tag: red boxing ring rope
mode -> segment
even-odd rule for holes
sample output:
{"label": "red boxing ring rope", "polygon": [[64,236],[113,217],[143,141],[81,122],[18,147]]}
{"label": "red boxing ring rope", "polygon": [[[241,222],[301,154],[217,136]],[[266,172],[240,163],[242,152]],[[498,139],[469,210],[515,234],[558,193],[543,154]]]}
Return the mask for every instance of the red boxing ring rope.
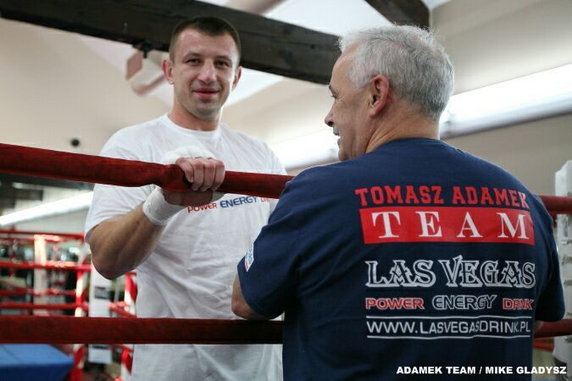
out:
{"label": "red boxing ring rope", "polygon": [[11,286],[15,288],[11,290],[4,290],[0,289],[0,297],[9,296],[23,296],[27,295],[38,296],[63,296],[74,297],[76,296],[76,292],[72,290],[47,289],[43,291],[36,291],[32,288],[20,288]]}
{"label": "red boxing ring rope", "polygon": [[572,197],[557,196],[547,195],[539,195],[545,206],[547,210],[553,214],[572,214]]}
{"label": "red boxing ring rope", "polygon": [[572,335],[572,319],[564,319],[557,322],[545,322],[541,327],[535,334],[535,338],[551,337],[560,336],[565,336]]}
{"label": "red boxing ring rope", "polygon": [[4,229],[0,229],[0,236],[5,239],[16,238],[23,235],[30,236],[40,235],[44,236],[53,237],[57,236],[59,238],[65,238],[71,240],[75,240],[84,241],[84,234],[80,233],[60,233],[56,232],[34,231],[27,231]]}
{"label": "red boxing ring rope", "polygon": [[86,311],[89,309],[87,303],[64,303],[60,304],[48,303],[44,304],[36,303],[12,302],[14,303],[0,303],[0,309],[7,309],[11,310],[15,309],[26,310],[73,310],[77,308],[81,308]]}
{"label": "red boxing ring rope", "polygon": [[89,272],[91,271],[91,266],[86,264],[84,265],[79,265],[72,262],[48,261],[44,265],[36,262],[0,262],[0,268],[19,269],[29,269],[27,270],[38,269],[55,270],[62,271],[73,271],[71,270]]}
{"label": "red boxing ring rope", "polygon": [[42,316],[0,316],[0,343],[33,343],[76,344],[89,343],[112,344],[116,343],[127,344],[159,343],[182,344],[261,344],[272,343],[277,344],[282,342],[282,323],[277,321],[261,322],[238,320],[195,319],[184,319],[162,318],[155,319],[145,318],[114,318]]}
{"label": "red boxing ring rope", "polygon": [[[178,166],[111,158],[43,149],[4,144],[0,144],[0,172],[95,183],[134,187],[154,184],[171,191],[181,191],[189,189],[189,184],[185,179],[182,171]],[[226,171],[225,179],[219,190],[221,192],[273,198],[278,198],[290,176]]]}
{"label": "red boxing ring rope", "polygon": [[[45,316],[12,316],[0,316],[0,343],[41,343],[64,344],[183,344],[280,344],[282,340],[282,321],[258,321],[203,319],[145,318],[112,318]],[[552,323],[544,323],[541,329],[535,334],[535,338],[572,335],[572,320],[566,319]]]}
{"label": "red boxing ring rope", "polygon": [[[160,343],[201,344],[248,344],[281,343],[282,322],[274,321],[257,322],[240,320],[116,318],[10,316],[0,316],[0,343],[91,343],[156,344]],[[182,191],[190,188],[178,166],[110,158],[4,144],[0,144],[0,172],[95,183],[134,187],[154,184],[171,191]],[[225,179],[219,190],[223,192],[273,198],[278,198],[291,176],[226,171]],[[572,334],[572,320],[565,319],[554,323],[545,323],[534,337],[546,337]],[[572,214],[572,197],[541,196],[546,208],[553,213]]]}
{"label": "red boxing ring rope", "polygon": [[[173,191],[180,191],[189,189],[189,183],[184,179],[183,172],[175,165],[169,165],[103,157],[21,146],[0,143],[0,172],[95,183],[134,187],[154,184]],[[225,179],[219,190],[223,192],[273,198],[278,198],[287,183],[293,176],[226,171]],[[572,197],[566,197],[539,195],[547,209],[553,213],[572,214]]]}

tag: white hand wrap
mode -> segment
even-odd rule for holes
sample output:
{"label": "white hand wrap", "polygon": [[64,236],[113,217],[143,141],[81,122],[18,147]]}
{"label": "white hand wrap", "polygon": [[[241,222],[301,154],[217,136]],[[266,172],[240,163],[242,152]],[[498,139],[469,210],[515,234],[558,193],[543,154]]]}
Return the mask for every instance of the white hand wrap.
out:
{"label": "white hand wrap", "polygon": [[[144,202],[142,206],[143,212],[148,219],[155,225],[165,226],[169,219],[180,211],[186,208],[186,206],[171,204],[165,200],[162,189],[157,186]],[[200,157],[207,158],[214,158],[214,155],[208,150],[195,146],[184,146],[176,149],[165,154],[162,160],[163,164],[174,164],[179,157],[186,157],[191,159]],[[212,202],[222,197],[223,193],[213,192]]]}
{"label": "white hand wrap", "polygon": [[185,206],[172,204],[168,203],[165,199],[161,188],[157,187],[153,191],[144,202],[142,206],[143,212],[148,219],[155,225],[164,226],[173,215],[186,208]]}

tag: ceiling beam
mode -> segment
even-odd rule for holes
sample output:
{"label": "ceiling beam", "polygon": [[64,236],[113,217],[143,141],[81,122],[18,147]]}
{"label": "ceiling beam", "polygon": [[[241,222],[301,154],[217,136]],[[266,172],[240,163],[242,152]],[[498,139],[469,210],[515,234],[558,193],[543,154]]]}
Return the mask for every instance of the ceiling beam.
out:
{"label": "ceiling beam", "polygon": [[429,28],[429,10],[425,4],[420,0],[364,0],[386,18],[389,21],[395,24],[402,25],[413,25],[425,28]]}
{"label": "ceiling beam", "polygon": [[240,33],[242,42],[242,66],[252,69],[322,84],[328,84],[333,65],[338,55],[337,36],[319,32],[286,23],[268,19],[262,16],[191,0],[0,0],[0,16],[5,18],[126,43],[135,46],[145,43],[149,44],[156,50],[167,51],[171,30],[178,22],[194,16],[207,15],[223,17],[232,23]]}

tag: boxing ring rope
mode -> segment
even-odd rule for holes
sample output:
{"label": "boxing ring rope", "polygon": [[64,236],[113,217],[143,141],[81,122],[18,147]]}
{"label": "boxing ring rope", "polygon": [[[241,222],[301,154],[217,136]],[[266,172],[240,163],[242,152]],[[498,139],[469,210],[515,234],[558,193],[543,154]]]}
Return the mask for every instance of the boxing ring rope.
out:
{"label": "boxing ring rope", "polygon": [[97,344],[159,344],[163,343],[178,344],[264,344],[268,343],[277,344],[282,342],[282,323],[277,321],[263,322],[236,320],[197,319],[153,318],[99,318],[95,317],[37,316],[8,316],[0,316],[0,343],[41,343],[64,344],[84,343]]}
{"label": "boxing ring rope", "polygon": [[91,271],[90,265],[78,265],[73,262],[47,261],[46,264],[22,262],[0,262],[0,268],[17,269],[29,269],[27,270],[35,269],[58,270],[66,270],[87,271]]}
{"label": "boxing ring rope", "polygon": [[[0,172],[84,182],[133,187],[154,184],[171,191],[181,191],[189,189],[189,184],[185,179],[182,171],[178,166],[104,157],[13,145],[0,143]],[[278,198],[285,185],[294,176],[226,171],[224,182],[219,188],[220,192],[272,198]],[[539,195],[547,209],[554,213],[572,214],[572,197]]]}
{"label": "boxing ring rope", "polygon": [[538,331],[534,335],[535,338],[540,338],[560,336],[565,336],[572,335],[572,319],[563,319],[557,322],[545,322]]}
{"label": "boxing ring rope", "polygon": [[[7,329],[0,330],[0,343],[35,343],[78,344],[83,343],[120,344],[158,344],[162,343],[181,344],[253,344],[282,343],[282,322],[276,321],[257,322],[240,320],[149,318],[111,318],[43,316],[0,316],[0,326]],[[154,184],[171,191],[189,190],[189,185],[178,166],[110,158],[4,144],[0,144],[0,172],[95,183],[134,187]],[[235,193],[261,197],[278,198],[291,176],[227,171],[219,192]],[[544,324],[534,337],[564,336],[572,334],[572,319],[567,319],[557,322]],[[547,209],[553,213],[572,214],[572,197],[540,196]]]}
{"label": "boxing ring rope", "polygon": [[[83,242],[84,240],[84,234],[78,233],[62,233],[39,231],[24,231],[20,230],[0,229],[0,235],[5,239],[17,238],[17,236],[26,235],[26,236],[41,235],[45,237],[58,237],[57,242],[64,241],[60,238],[64,238],[67,240],[77,240]],[[0,172],[5,172],[4,170]]]}
{"label": "boxing ring rope", "polygon": [[86,311],[88,310],[87,303],[61,303],[57,304],[53,303],[27,303],[15,302],[13,303],[0,303],[0,309],[7,309],[30,310],[75,310],[76,308],[80,308]]}
{"label": "boxing ring rope", "polygon": [[7,285],[14,288],[11,290],[0,290],[0,297],[7,296],[22,296],[26,295],[39,296],[65,296],[74,297],[76,296],[76,292],[72,290],[47,289],[42,292],[35,291],[33,288],[21,287],[17,287],[9,284]]}
{"label": "boxing ring rope", "polygon": [[[185,179],[182,171],[178,166],[111,158],[43,149],[4,144],[0,144],[0,172],[84,182],[106,184],[131,187],[135,187],[154,184],[171,191],[181,191],[189,189],[189,184]],[[291,176],[226,171],[224,181],[218,191],[226,193],[235,193],[261,197],[278,198],[286,182],[290,180]]]}
{"label": "boxing ring rope", "polygon": [[[282,331],[283,323],[279,321],[257,321],[210,319],[141,318],[113,318],[50,316],[20,316],[9,315],[0,317],[0,343],[41,343],[64,344],[254,344],[280,344],[282,340]],[[547,322],[535,333],[535,338],[569,335],[572,331],[572,318],[552,323]]]}
{"label": "boxing ring rope", "polygon": [[[40,291],[34,290],[33,288],[16,286],[4,280],[0,280],[0,284],[11,289],[7,290],[0,290],[0,297],[29,295],[36,296],[67,296],[76,297],[76,303],[37,303],[15,302],[0,302],[0,310],[65,310],[81,309],[83,311],[87,311],[88,307],[84,295],[78,297],[77,291],[71,290],[62,290],[50,288]],[[41,269],[59,271],[75,271],[79,274],[91,271],[91,265],[79,265],[74,262],[48,261],[44,264],[33,262],[0,262],[0,268],[23,270]],[[11,232],[11,234],[30,234],[30,232]]]}

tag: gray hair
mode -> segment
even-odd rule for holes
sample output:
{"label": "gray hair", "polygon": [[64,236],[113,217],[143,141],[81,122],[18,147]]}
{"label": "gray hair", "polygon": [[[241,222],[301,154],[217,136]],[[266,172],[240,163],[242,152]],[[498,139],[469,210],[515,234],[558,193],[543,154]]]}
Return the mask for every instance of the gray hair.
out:
{"label": "gray hair", "polygon": [[339,44],[342,52],[350,46],[357,44],[357,48],[353,54],[353,62],[349,74],[350,80],[359,88],[365,86],[371,78],[379,74],[386,76],[397,96],[420,108],[420,111],[437,121],[446,106],[453,90],[454,82],[454,70],[449,58],[444,49],[434,38],[430,32],[413,26],[392,26],[375,28],[354,32],[340,39]]}

